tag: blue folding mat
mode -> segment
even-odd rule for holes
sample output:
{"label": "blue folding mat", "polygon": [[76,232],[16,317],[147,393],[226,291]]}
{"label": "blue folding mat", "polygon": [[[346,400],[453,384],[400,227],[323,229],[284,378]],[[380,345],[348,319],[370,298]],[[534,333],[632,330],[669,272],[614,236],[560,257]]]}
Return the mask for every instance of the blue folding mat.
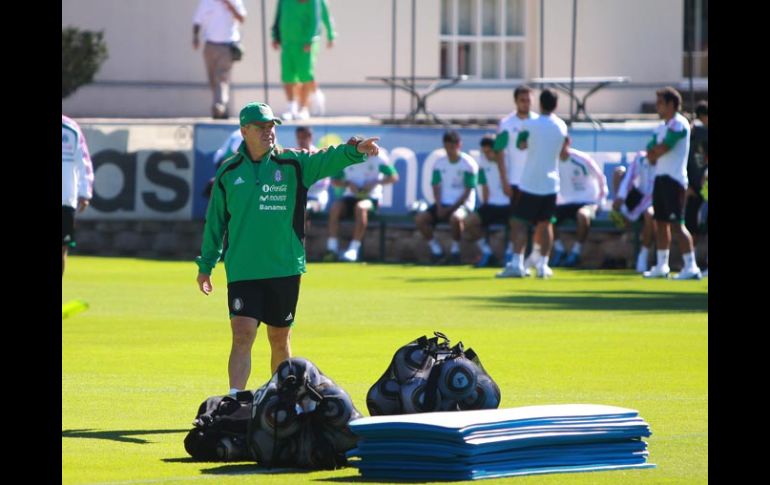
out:
{"label": "blue folding mat", "polygon": [[575,472],[655,467],[647,461],[647,445],[641,438],[651,436],[650,426],[633,409],[593,404],[566,404],[483,410],[443,412],[367,417],[349,422],[350,429],[360,437],[357,447],[347,453],[351,465],[358,468],[363,477],[383,479],[416,480],[466,480],[535,474]]}

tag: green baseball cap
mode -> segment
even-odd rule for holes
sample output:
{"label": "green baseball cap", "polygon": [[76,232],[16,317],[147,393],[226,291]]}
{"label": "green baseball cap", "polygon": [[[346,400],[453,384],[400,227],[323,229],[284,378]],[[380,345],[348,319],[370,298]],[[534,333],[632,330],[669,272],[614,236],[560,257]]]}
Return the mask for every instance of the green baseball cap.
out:
{"label": "green baseball cap", "polygon": [[240,113],[240,125],[244,126],[254,122],[266,122],[273,121],[277,124],[282,124],[281,120],[275,116],[270,106],[264,103],[256,102],[252,102],[243,107]]}

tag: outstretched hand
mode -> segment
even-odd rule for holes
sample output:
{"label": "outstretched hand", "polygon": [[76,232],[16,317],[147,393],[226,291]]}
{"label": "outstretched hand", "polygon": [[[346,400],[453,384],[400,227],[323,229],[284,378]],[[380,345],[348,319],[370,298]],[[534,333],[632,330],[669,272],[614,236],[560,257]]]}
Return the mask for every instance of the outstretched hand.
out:
{"label": "outstretched hand", "polygon": [[372,137],[364,140],[357,144],[357,150],[361,153],[367,154],[369,156],[376,156],[379,152],[379,147],[376,143],[379,139],[379,137]]}

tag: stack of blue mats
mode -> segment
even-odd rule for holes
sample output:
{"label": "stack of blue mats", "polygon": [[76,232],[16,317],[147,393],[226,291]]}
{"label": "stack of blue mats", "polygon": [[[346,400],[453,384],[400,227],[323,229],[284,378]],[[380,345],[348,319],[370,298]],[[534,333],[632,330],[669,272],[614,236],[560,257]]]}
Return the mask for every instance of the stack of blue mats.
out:
{"label": "stack of blue mats", "polygon": [[357,447],[348,452],[349,464],[359,469],[362,476],[367,478],[432,481],[439,480],[468,480],[523,475],[655,467],[647,461],[647,444],[640,438],[652,435],[649,426],[636,410],[611,406],[587,404],[567,404],[470,411],[440,412],[360,418],[349,423],[350,429],[360,437]]}

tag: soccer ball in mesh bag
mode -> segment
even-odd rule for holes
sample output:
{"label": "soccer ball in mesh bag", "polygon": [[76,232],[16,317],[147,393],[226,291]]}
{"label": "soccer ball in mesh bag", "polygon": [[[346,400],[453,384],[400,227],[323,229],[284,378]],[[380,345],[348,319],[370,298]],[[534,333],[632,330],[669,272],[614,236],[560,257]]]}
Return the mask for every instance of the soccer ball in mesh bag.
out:
{"label": "soccer ball in mesh bag", "polygon": [[474,390],[465,398],[459,401],[458,404],[461,410],[494,409],[498,408],[501,397],[500,390],[496,383],[487,375],[483,373],[479,373],[477,377],[477,383]]}
{"label": "soccer ball in mesh bag", "polygon": [[382,378],[368,391],[366,403],[371,416],[397,414],[401,412],[401,407],[400,394],[401,386],[395,379],[389,378]]}
{"label": "soccer ball in mesh bag", "polygon": [[427,381],[420,377],[409,380],[401,386],[401,393],[402,412],[407,414],[438,411],[442,400],[441,392],[437,389],[435,390],[436,394],[433,406],[429,408],[426,402],[426,395]]}
{"label": "soccer ball in mesh bag", "polygon": [[324,418],[324,422],[334,427],[343,427],[348,423],[353,413],[353,404],[351,399],[343,389],[334,387],[329,387],[322,390],[323,399],[318,406],[318,410]]}
{"label": "soccer ball in mesh bag", "polygon": [[280,401],[278,394],[273,394],[266,397],[263,405],[260,406],[260,426],[265,430],[272,434],[274,433],[278,439],[282,439],[292,435],[298,431],[301,425],[294,407]]}
{"label": "soccer ball in mesh bag", "polygon": [[396,377],[399,382],[403,383],[414,377],[416,373],[424,369],[428,369],[435,363],[435,359],[420,345],[415,343],[404,346],[397,351],[393,358],[392,367]]}
{"label": "soccer ball in mesh bag", "polygon": [[441,364],[441,373],[438,383],[438,387],[442,396],[446,399],[460,400],[469,396],[476,389],[478,368],[469,360],[463,357],[444,360]]}
{"label": "soccer ball in mesh bag", "polygon": [[313,386],[317,386],[321,384],[323,380],[318,368],[311,362],[306,359],[300,358],[289,358],[281,363],[276,370],[277,384],[280,386],[284,384],[289,380],[293,379],[298,384],[304,383],[306,378],[309,384]]}

